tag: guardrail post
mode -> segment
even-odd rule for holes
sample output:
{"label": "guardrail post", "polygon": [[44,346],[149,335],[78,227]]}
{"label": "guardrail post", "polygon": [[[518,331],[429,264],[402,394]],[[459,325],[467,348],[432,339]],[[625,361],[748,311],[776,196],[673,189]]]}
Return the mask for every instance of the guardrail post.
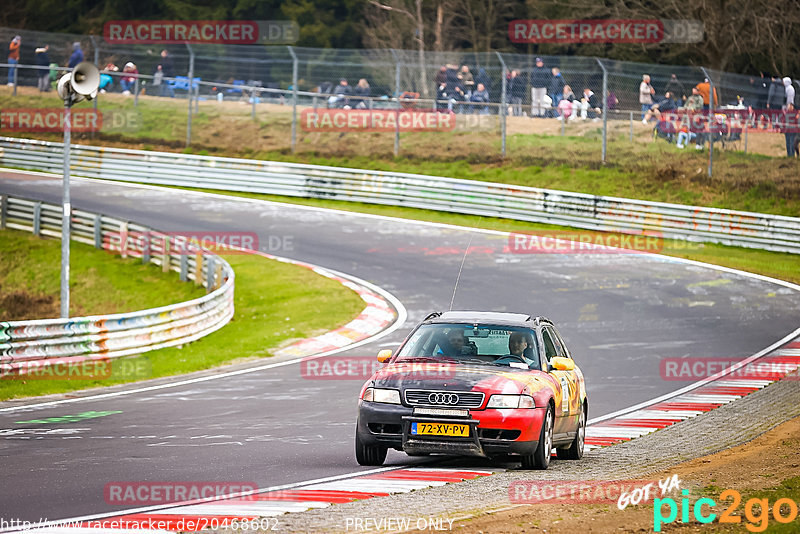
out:
{"label": "guardrail post", "polygon": [[292,47],[288,45],[288,49],[292,57],[293,62],[292,69],[292,75],[293,99],[292,108],[291,137],[291,150],[294,154],[296,150],[297,118],[298,85],[298,59]]}
{"label": "guardrail post", "polygon": [[203,257],[204,259],[203,253],[200,249],[196,254],[195,261],[195,268],[194,277],[195,283],[199,286],[203,286],[204,284]]}
{"label": "guardrail post", "polygon": [[36,237],[40,237],[41,223],[41,208],[42,202],[35,202],[33,210],[33,233]]}
{"label": "guardrail post", "polygon": [[7,219],[8,199],[8,195],[0,195],[0,229],[6,229]]}
{"label": "guardrail post", "polygon": [[128,222],[123,222],[120,227],[120,237],[119,235],[120,243],[120,253],[122,258],[127,258],[128,238]]}
{"label": "guardrail post", "polygon": [[506,101],[507,97],[507,79],[508,71],[507,66],[503,60],[501,53],[496,51],[496,54],[502,66],[502,86],[500,108],[499,113],[500,117],[501,141],[501,153],[502,157],[506,157],[507,126],[506,122],[507,110],[507,105]]}
{"label": "guardrail post", "polygon": [[596,59],[603,72],[602,93],[603,104],[602,111],[603,127],[601,162],[605,165],[607,154],[607,112],[608,92],[608,88],[607,84],[608,80],[608,73],[601,59],[597,58]]}
{"label": "guardrail post", "polygon": [[188,261],[188,250],[184,250],[184,252],[180,254],[179,259],[180,257],[180,280],[184,282],[188,281],[188,272],[189,268]]}
{"label": "guardrail post", "polygon": [[171,257],[170,253],[170,249],[171,237],[164,235],[160,235],[163,239],[163,246],[162,251],[161,264],[162,272],[167,273],[170,269]]}
{"label": "guardrail post", "polygon": [[94,246],[98,249],[102,249],[102,215],[96,214],[93,219]]}
{"label": "guardrail post", "polygon": [[213,289],[217,289],[222,286],[223,278],[223,267],[222,263],[217,263],[215,270],[214,285]]}
{"label": "guardrail post", "polygon": [[189,147],[191,143],[192,103],[192,84],[194,73],[194,53],[192,48],[189,43],[185,43],[190,55],[190,59],[188,77],[188,86],[187,90],[188,106],[187,125],[186,146]]}
{"label": "guardrail post", "polygon": [[144,232],[143,236],[144,240],[142,254],[142,264],[149,264],[151,259],[151,237],[149,229]]}
{"label": "guardrail post", "polygon": [[213,256],[209,256],[206,262],[206,285],[207,292],[213,291],[214,287],[215,259]]}

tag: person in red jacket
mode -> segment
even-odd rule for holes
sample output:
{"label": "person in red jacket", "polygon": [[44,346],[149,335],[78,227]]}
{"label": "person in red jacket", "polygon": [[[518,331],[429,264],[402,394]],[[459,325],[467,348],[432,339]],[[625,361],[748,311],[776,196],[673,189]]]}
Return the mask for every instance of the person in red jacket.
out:
{"label": "person in red jacket", "polygon": [[21,38],[18,34],[12,40],[9,45],[9,52],[7,61],[10,65],[8,72],[8,85],[13,87],[14,82],[16,67],[19,61],[20,55],[19,51],[21,42]]}

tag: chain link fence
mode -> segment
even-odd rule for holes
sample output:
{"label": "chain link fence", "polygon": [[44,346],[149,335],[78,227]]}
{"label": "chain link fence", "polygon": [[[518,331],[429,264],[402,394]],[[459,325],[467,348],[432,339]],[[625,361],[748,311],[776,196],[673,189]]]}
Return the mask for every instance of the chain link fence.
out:
{"label": "chain link fence", "polygon": [[[647,100],[662,107],[687,108],[699,83],[707,108],[711,91],[718,96],[711,110],[698,110],[710,118],[718,110],[734,110],[739,118],[755,118],[750,109],[779,111],[786,105],[786,89],[781,78],[753,77],[698,67],[646,64],[576,56],[540,56],[500,53],[317,49],[285,46],[198,44],[188,45],[109,45],[101,37],[37,32],[0,28],[0,41],[9,42],[16,34],[23,38],[19,65],[0,64],[0,75],[6,71],[14,96],[19,88],[34,88],[46,77],[45,88],[51,88],[78,46],[86,59],[102,69],[102,92],[92,105],[96,111],[117,107],[141,109],[159,100],[156,124],[145,124],[138,134],[143,138],[178,137],[185,128],[185,145],[189,146],[200,131],[214,133],[214,116],[240,117],[255,122],[254,134],[272,149],[296,152],[359,130],[382,132],[374,141],[374,149],[391,145],[394,155],[403,154],[403,146],[440,141],[444,148],[467,140],[458,136],[473,136],[483,151],[506,156],[509,137],[519,134],[583,135],[597,140],[597,159],[606,163],[608,137],[622,138],[646,131],[676,143],[681,125],[666,125],[662,112],[646,114],[639,99],[643,75],[649,75],[652,93]],[[755,123],[714,136],[714,119],[705,120],[704,133],[690,138],[697,144],[704,142],[713,151],[713,141],[741,141],[733,147],[747,151],[747,135],[759,128]],[[166,99],[187,99],[185,106],[165,106]],[[773,116],[761,130],[778,133]],[[47,59],[36,51],[49,44]],[[133,64],[137,72],[123,73],[127,64]],[[452,118],[430,120],[433,112]],[[800,84],[794,80],[790,83],[800,94]],[[114,93],[132,97],[122,102]]]}

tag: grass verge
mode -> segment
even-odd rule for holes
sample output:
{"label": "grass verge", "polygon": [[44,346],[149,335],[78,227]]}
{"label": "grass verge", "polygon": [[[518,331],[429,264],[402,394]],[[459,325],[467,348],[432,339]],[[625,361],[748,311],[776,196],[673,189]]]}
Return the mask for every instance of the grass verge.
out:
{"label": "grass verge", "polygon": [[[335,281],[316,274],[311,270],[253,255],[231,255],[226,257],[236,273],[235,318],[221,330],[183,347],[157,350],[137,357],[120,360],[118,373],[112,361],[111,378],[90,380],[0,380],[0,400],[64,392],[193,372],[221,365],[270,355],[270,350],[296,339],[309,337],[345,324],[363,309],[364,303],[358,295]],[[108,264],[93,273],[91,285],[101,291],[97,299],[105,299],[102,288],[117,287],[104,279],[105,272],[114,280],[130,284],[119,289],[124,294],[124,287],[140,292],[145,287],[153,304],[165,304],[194,297],[204,293],[191,284],[178,283],[176,273],[164,274],[163,286],[141,282],[151,277],[158,278],[163,274],[157,267],[130,264],[121,269],[121,259],[81,244],[73,244],[73,282],[87,278],[78,266],[85,255],[87,265]],[[57,264],[59,256],[59,241],[33,239],[43,257],[49,253]],[[48,270],[43,267],[28,275],[21,273],[17,281],[27,276],[39,279],[53,278],[58,287],[58,268]],[[9,248],[18,267],[25,264],[17,259],[17,249]],[[6,264],[7,254],[2,254],[1,266]],[[6,231],[1,242],[6,243]],[[173,289],[178,292],[166,293]]]}
{"label": "grass verge", "polygon": [[[291,153],[291,107],[260,103],[255,119],[250,117],[251,107],[244,102],[200,101],[198,113],[192,116],[192,148],[185,149],[187,108],[186,100],[142,96],[134,109],[133,98],[111,93],[100,97],[99,110],[122,115],[131,111],[139,118],[120,128],[95,134],[73,133],[74,143],[307,163],[446,176],[605,195],[796,216],[800,216],[800,163],[785,158],[784,137],[777,133],[750,134],[747,154],[743,153],[744,143],[724,150],[715,144],[712,178],[707,177],[708,151],[695,151],[694,146],[681,150],[661,140],[653,141],[652,128],[634,120],[632,141],[627,120],[609,120],[608,156],[606,165],[601,163],[600,123],[589,122],[566,125],[562,136],[558,120],[508,117],[507,158],[500,157],[499,123],[487,129],[461,129],[451,132],[417,132],[400,134],[400,157],[393,154],[394,135],[390,133],[305,131],[298,127],[296,153]],[[42,95],[31,88],[21,88],[17,97],[12,97],[8,88],[0,87],[0,109],[59,107],[61,102],[51,94]],[[59,141],[61,134],[24,132],[12,135]]]}

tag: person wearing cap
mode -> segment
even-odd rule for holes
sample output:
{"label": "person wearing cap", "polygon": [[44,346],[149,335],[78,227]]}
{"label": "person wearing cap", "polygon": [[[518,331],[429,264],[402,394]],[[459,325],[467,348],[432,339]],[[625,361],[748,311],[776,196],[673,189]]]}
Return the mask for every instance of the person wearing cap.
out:
{"label": "person wearing cap", "polygon": [[134,88],[135,82],[138,77],[138,70],[136,66],[133,62],[127,62],[124,67],[122,72],[126,75],[121,78],[120,84],[123,94],[130,94],[130,90]]}
{"label": "person wearing cap", "polygon": [[73,51],[69,59],[68,65],[69,69],[74,67],[81,62],[84,61],[84,55],[82,51],[80,42],[73,42]]}
{"label": "person wearing cap", "polygon": [[550,83],[551,73],[544,66],[543,60],[537,56],[536,61],[536,65],[532,70],[530,76],[532,103],[531,101],[531,117],[537,117],[544,116],[546,112],[543,101]]}
{"label": "person wearing cap", "polygon": [[21,38],[18,34],[12,40],[9,45],[9,53],[6,61],[10,64],[8,71],[8,85],[13,87],[14,82],[16,66],[19,62],[20,54],[19,50],[21,42]]}

